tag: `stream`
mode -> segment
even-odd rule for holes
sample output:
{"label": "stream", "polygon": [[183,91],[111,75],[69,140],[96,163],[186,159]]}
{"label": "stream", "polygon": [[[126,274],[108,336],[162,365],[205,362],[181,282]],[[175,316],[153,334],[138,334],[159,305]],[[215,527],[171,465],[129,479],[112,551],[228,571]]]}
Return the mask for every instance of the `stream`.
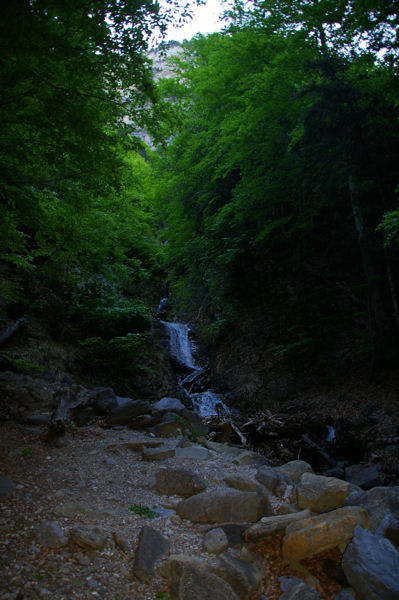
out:
{"label": "stream", "polygon": [[168,335],[169,341],[169,351],[172,361],[179,367],[179,371],[184,372],[178,374],[179,383],[186,397],[190,399],[194,411],[204,418],[229,414],[231,410],[225,405],[223,395],[208,389],[195,392],[191,390],[200,388],[201,381],[206,374],[206,369],[202,368],[195,360],[192,353],[192,346],[189,335],[190,331],[188,326],[183,323],[165,321],[161,321]]}

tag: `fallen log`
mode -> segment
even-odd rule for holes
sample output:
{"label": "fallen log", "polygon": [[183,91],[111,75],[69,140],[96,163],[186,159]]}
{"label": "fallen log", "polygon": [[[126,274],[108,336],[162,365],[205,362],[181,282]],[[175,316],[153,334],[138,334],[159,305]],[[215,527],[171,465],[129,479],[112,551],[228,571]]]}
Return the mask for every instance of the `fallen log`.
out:
{"label": "fallen log", "polygon": [[64,435],[67,430],[71,425],[71,420],[69,412],[81,406],[85,406],[87,403],[90,397],[88,390],[82,386],[76,385],[75,386],[62,388],[58,390],[54,393],[54,399],[58,401],[57,407],[53,413],[47,429],[42,439],[47,442],[51,442]]}
{"label": "fallen log", "polygon": [[316,450],[321,457],[331,466],[335,466],[337,462],[333,460],[323,448],[311,440],[307,435],[303,434],[302,433],[301,439],[305,444],[314,450]]}

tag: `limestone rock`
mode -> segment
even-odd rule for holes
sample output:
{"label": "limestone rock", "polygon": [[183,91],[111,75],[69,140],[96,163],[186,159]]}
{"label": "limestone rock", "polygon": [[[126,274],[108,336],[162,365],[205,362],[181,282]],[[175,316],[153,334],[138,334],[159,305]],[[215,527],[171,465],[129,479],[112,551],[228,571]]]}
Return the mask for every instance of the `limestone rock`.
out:
{"label": "limestone rock", "polygon": [[216,528],[208,531],[205,535],[203,541],[203,547],[206,552],[213,554],[219,554],[227,549],[228,545],[228,540],[226,534],[222,528]]}
{"label": "limestone rock", "polygon": [[91,527],[83,525],[79,525],[74,528],[70,531],[70,541],[75,544],[81,548],[88,550],[100,550],[105,547],[106,541],[106,535],[100,528],[96,527]]}
{"label": "limestone rock", "polygon": [[279,578],[280,583],[280,587],[283,592],[284,593],[280,596],[280,600],[321,600],[317,592],[300,579],[296,577],[283,577],[285,576]]}
{"label": "limestone rock", "polygon": [[367,491],[352,492],[345,501],[345,505],[354,505],[364,507],[370,518],[370,527],[371,531],[375,531],[386,514],[390,514],[399,520],[399,486],[394,486],[390,487],[377,487]]}
{"label": "limestone rock", "polygon": [[294,522],[309,518],[313,515],[310,510],[306,509],[305,510],[295,513],[290,514],[266,517],[262,518],[261,520],[250,527],[244,532],[243,537],[246,542],[255,542],[261,539],[268,538],[286,530],[287,526]]}
{"label": "limestone rock", "polygon": [[175,448],[169,448],[166,446],[160,446],[153,448],[147,448],[142,451],[142,456],[144,460],[151,461],[164,460],[171,457],[175,456]]}
{"label": "limestone rock", "polygon": [[202,560],[192,558],[186,555],[176,555],[170,557],[160,571],[161,575],[168,577],[170,585],[170,597],[174,600],[208,600],[212,598],[219,600],[240,600],[229,584],[224,580],[210,571],[208,563]]}
{"label": "limestone rock", "polygon": [[361,600],[399,600],[399,551],[386,539],[380,537],[361,527],[356,527],[354,535],[343,556],[342,564],[347,578],[354,589],[357,597]]}
{"label": "limestone rock", "polygon": [[254,480],[248,477],[238,474],[232,476],[226,477],[224,480],[227,485],[233,488],[243,491],[254,491],[257,489],[258,485]]}
{"label": "limestone rock", "polygon": [[277,467],[276,470],[280,473],[282,473],[290,478],[292,482],[296,483],[301,477],[305,472],[312,473],[314,472],[310,464],[304,461],[300,460],[294,460]]}
{"label": "limestone rock", "polygon": [[252,597],[259,585],[262,579],[262,574],[256,566],[240,559],[229,553],[223,553],[218,557],[216,566],[211,571],[226,581],[241,600],[248,600]]}
{"label": "limestone rock", "polygon": [[310,557],[318,553],[342,544],[347,544],[352,537],[356,525],[367,527],[369,522],[367,514],[365,510],[358,507],[344,507],[328,513],[293,522],[287,527],[285,536],[282,543],[282,553],[284,558],[289,562],[296,562],[304,558]]}
{"label": "limestone rock", "polygon": [[36,531],[36,535],[41,545],[50,548],[58,548],[67,545],[68,539],[61,527],[56,521],[43,520],[39,525]]}
{"label": "limestone rock", "polygon": [[154,566],[157,560],[169,550],[170,546],[169,542],[156,530],[149,526],[144,526],[140,532],[139,536],[138,545],[136,550],[133,571],[134,575],[143,582],[148,581],[148,578],[155,575]]}
{"label": "limestone rock", "polygon": [[270,510],[270,507],[265,507],[262,498],[255,492],[242,492],[228,489],[220,491],[204,492],[189,498],[181,502],[177,507],[177,513],[181,518],[203,523],[222,523],[228,520],[232,522],[237,521],[256,522],[263,516],[270,513],[265,512],[265,510]]}
{"label": "limestone rock", "polygon": [[321,513],[329,511],[343,506],[346,498],[350,490],[350,483],[331,477],[326,477],[312,474],[312,473],[305,472],[301,477],[297,486],[297,504],[300,509],[308,508],[314,512]]}
{"label": "limestone rock", "polygon": [[164,468],[159,470],[155,475],[156,481],[155,488],[160,494],[173,495],[178,495],[184,497],[189,497],[205,490],[206,486],[202,478],[194,471],[183,469]]}
{"label": "limestone rock", "polygon": [[0,500],[2,499],[6,499],[12,497],[15,491],[15,487],[13,482],[9,476],[4,474],[0,474]]}

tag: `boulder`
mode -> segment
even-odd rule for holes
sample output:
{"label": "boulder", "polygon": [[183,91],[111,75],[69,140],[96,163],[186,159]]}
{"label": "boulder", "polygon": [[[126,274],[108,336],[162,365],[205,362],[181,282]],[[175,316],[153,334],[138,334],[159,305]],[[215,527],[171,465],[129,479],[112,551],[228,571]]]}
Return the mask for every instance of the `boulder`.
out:
{"label": "boulder", "polygon": [[93,408],[96,414],[107,415],[111,412],[117,408],[118,404],[114,390],[110,388],[99,387],[89,390],[88,398],[88,402],[89,406]]}
{"label": "boulder", "polygon": [[136,430],[141,430],[139,431],[152,427],[154,424],[154,419],[152,415],[148,414],[141,414],[134,417],[132,418],[129,424],[129,428]]}
{"label": "boulder", "polygon": [[286,528],[292,523],[298,521],[302,521],[313,516],[310,510],[306,509],[299,512],[282,515],[266,517],[262,518],[259,522],[249,527],[243,534],[243,539],[247,542],[256,542],[262,539],[272,537],[278,533],[285,532]]}
{"label": "boulder", "polygon": [[169,551],[170,547],[170,543],[156,530],[149,526],[144,526],[140,532],[134,561],[133,570],[134,575],[142,582],[147,582],[150,576],[155,576],[154,566],[157,560]]}
{"label": "boulder", "polygon": [[350,483],[331,477],[318,476],[306,471],[301,477],[297,485],[297,504],[300,509],[309,509],[317,513],[323,513],[343,506],[350,490]]}
{"label": "boulder", "polygon": [[158,493],[169,495],[178,495],[184,497],[189,497],[205,490],[206,486],[202,478],[195,471],[184,469],[179,469],[165,468],[160,470],[155,474],[156,482],[155,487]]}
{"label": "boulder", "polygon": [[391,514],[387,514],[382,520],[377,530],[376,529],[376,534],[386,538],[394,545],[399,549],[399,520],[394,518]]}
{"label": "boulder", "polygon": [[342,564],[346,577],[355,591],[357,597],[361,600],[399,600],[399,552],[388,540],[360,527],[356,527],[353,538],[343,555]]}
{"label": "boulder", "polygon": [[167,438],[171,437],[174,438],[183,436],[184,426],[182,423],[176,420],[169,420],[171,421],[162,422],[157,424],[148,431],[152,433],[157,437],[163,437]]}
{"label": "boulder", "polygon": [[282,465],[276,468],[276,471],[285,475],[289,477],[293,483],[297,482],[305,472],[312,473],[314,472],[310,464],[304,461],[300,460],[293,460]]}
{"label": "boulder", "polygon": [[359,507],[344,507],[328,513],[293,522],[286,527],[286,534],[282,542],[282,553],[284,558],[289,562],[295,562],[343,544],[347,544],[351,540],[354,530],[357,524],[367,528],[369,520],[366,511]]}
{"label": "boulder", "polygon": [[258,484],[252,478],[242,475],[238,474],[232,476],[226,477],[224,480],[227,485],[235,489],[243,491],[254,491],[258,488]]}
{"label": "boulder", "polygon": [[355,596],[353,592],[352,588],[345,588],[335,596],[334,600],[356,600]]}
{"label": "boulder", "polygon": [[320,600],[320,597],[316,591],[316,590],[309,586],[303,581],[296,577],[287,577],[283,576],[279,578],[281,591],[284,593],[280,596],[280,600]]}
{"label": "boulder", "polygon": [[280,472],[276,469],[267,465],[262,465],[258,470],[255,476],[256,480],[260,483],[269,491],[274,495],[279,497],[283,496],[288,485],[292,483],[288,476]]}
{"label": "boulder", "polygon": [[40,544],[45,547],[52,548],[59,548],[67,545],[68,539],[61,527],[56,521],[43,520],[39,525],[36,530],[36,536]]}
{"label": "boulder", "polygon": [[228,540],[226,535],[223,529],[221,527],[209,530],[205,535],[203,541],[203,549],[207,552],[211,554],[219,554],[225,551],[228,547]]}
{"label": "boulder", "polygon": [[159,571],[160,574],[168,578],[170,585],[170,591],[169,596],[175,600],[208,600],[212,598],[219,600],[240,600],[229,584],[225,580],[211,572],[208,563],[202,560],[192,558],[186,555],[176,555],[169,558]]}
{"label": "boulder", "polygon": [[345,468],[345,479],[349,482],[365,490],[368,490],[377,486],[381,486],[383,482],[381,478],[381,465],[375,464],[364,465],[358,464],[356,465],[352,465]]}
{"label": "boulder", "polygon": [[239,598],[243,600],[249,600],[253,595],[259,586],[262,579],[262,574],[256,566],[226,552],[220,555],[217,559],[216,566],[212,568],[212,572],[223,579],[228,583]]}
{"label": "boulder", "polygon": [[167,412],[171,412],[179,414],[185,410],[185,407],[181,401],[177,398],[164,397],[160,400],[151,406],[152,414],[157,418],[161,419],[163,413]]}
{"label": "boulder", "polygon": [[356,491],[351,493],[346,499],[345,504],[350,505],[362,506],[368,512],[370,519],[370,527],[371,531],[375,531],[386,514],[390,514],[397,519],[399,519],[399,486],[393,486],[391,487],[377,487],[367,491]]}
{"label": "boulder", "polygon": [[12,497],[15,491],[15,487],[13,482],[9,476],[4,474],[0,474],[0,500],[5,499]]}
{"label": "boulder", "polygon": [[272,510],[270,506],[266,506],[263,498],[255,492],[242,492],[228,489],[219,491],[205,492],[199,494],[191,497],[181,502],[177,507],[177,513],[181,518],[190,520],[194,522],[207,523],[222,523],[228,520],[232,522],[237,521],[256,522],[263,516],[267,514],[271,514]]}
{"label": "boulder", "polygon": [[130,398],[123,398],[116,396],[117,406],[110,411],[108,418],[108,424],[113,425],[130,425],[134,418],[140,415],[147,414],[151,411],[149,402],[138,400],[134,400]]}

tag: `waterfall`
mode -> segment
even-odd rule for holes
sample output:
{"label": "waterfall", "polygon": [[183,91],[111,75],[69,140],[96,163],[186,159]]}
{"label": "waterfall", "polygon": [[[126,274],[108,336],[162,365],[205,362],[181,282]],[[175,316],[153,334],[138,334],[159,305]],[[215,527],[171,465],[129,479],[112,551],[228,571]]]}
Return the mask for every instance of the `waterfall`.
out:
{"label": "waterfall", "polygon": [[[170,354],[173,359],[179,364],[199,375],[204,371],[196,362],[193,357],[189,337],[189,329],[186,324],[173,322],[161,321],[165,328],[169,336]],[[223,396],[210,390],[189,394],[186,389],[185,392],[190,398],[194,409],[201,417],[208,417],[223,414],[228,414],[230,411],[223,401]]]}

